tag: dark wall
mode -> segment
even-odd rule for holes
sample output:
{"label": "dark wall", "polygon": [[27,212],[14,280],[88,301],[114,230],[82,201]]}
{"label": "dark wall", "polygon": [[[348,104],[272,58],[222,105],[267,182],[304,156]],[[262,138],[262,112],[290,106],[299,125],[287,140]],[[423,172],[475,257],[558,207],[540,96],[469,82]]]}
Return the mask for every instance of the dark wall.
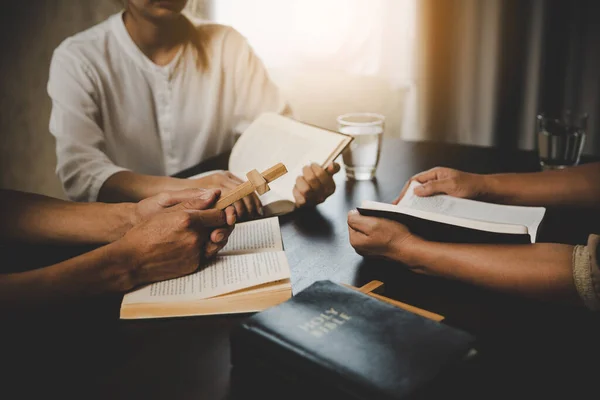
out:
{"label": "dark wall", "polygon": [[588,138],[586,153],[600,154],[600,2],[595,0],[547,0],[547,9],[545,33],[545,58],[542,71],[540,109],[554,113],[566,108],[589,113]]}
{"label": "dark wall", "polygon": [[48,132],[48,125],[51,105],[46,90],[49,64],[53,50],[62,40],[103,20],[113,13],[119,11],[118,3],[113,0],[47,0],[43,1],[12,1],[2,5],[0,16],[1,55],[0,60],[0,188],[8,188],[35,192],[65,198],[64,194],[54,171],[56,162],[53,136]]}

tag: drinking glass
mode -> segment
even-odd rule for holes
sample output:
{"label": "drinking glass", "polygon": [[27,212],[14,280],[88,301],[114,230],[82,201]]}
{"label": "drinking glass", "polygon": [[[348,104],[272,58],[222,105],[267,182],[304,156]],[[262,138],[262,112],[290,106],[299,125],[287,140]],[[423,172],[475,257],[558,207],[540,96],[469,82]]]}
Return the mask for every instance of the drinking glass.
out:
{"label": "drinking glass", "polygon": [[578,165],[585,142],[588,115],[585,113],[576,113],[566,110],[558,117],[542,113],[537,116],[537,129],[538,151],[540,165],[543,170],[556,169],[560,169]]}
{"label": "drinking glass", "polygon": [[370,180],[375,178],[377,168],[380,156],[382,140],[384,131],[385,119],[384,115],[373,113],[350,113],[341,115],[337,119],[339,132],[352,136],[354,139],[348,147],[342,154],[343,163],[345,170],[347,179],[352,180]]}

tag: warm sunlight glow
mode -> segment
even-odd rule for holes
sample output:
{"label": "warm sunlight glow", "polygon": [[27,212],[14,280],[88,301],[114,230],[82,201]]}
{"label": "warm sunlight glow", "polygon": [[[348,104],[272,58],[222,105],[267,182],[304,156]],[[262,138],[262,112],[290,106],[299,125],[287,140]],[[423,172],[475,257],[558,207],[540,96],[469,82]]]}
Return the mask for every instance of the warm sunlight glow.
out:
{"label": "warm sunlight glow", "polygon": [[218,22],[233,26],[248,38],[255,50],[269,68],[304,65],[312,67],[342,70],[349,73],[369,75],[392,74],[395,81],[410,79],[412,62],[416,11],[416,0],[253,0],[220,0],[213,3],[213,18]]}

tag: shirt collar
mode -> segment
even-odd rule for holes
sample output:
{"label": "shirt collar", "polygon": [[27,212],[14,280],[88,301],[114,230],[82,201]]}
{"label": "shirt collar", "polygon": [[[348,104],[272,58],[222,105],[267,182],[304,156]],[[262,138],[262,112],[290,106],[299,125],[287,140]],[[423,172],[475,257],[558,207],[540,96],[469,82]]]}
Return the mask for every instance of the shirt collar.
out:
{"label": "shirt collar", "polygon": [[112,29],[118,41],[128,55],[142,68],[167,77],[170,79],[173,75],[177,67],[180,63],[184,49],[188,46],[185,45],[180,47],[175,57],[171,60],[169,64],[162,66],[156,64],[143,53],[136,44],[131,37],[125,26],[123,16],[125,10],[124,10],[112,16]]}

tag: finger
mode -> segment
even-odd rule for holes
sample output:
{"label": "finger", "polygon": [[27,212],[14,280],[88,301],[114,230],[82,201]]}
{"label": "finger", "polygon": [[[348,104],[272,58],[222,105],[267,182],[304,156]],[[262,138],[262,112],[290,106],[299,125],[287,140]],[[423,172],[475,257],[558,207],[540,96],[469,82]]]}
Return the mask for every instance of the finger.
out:
{"label": "finger", "polygon": [[348,226],[356,231],[360,232],[366,235],[368,235],[374,231],[374,229],[378,222],[379,218],[363,216],[355,210],[351,210],[348,214],[347,222]]}
{"label": "finger", "polygon": [[435,167],[417,174],[410,179],[412,180],[410,181],[415,180],[420,183],[426,183],[426,182],[439,179],[439,175],[440,169],[439,167]]}
{"label": "finger", "polygon": [[300,193],[300,192],[295,186],[293,190],[293,195],[295,200],[295,204],[299,207],[306,205],[307,201],[306,202],[306,197]]}
{"label": "finger", "polygon": [[236,222],[237,218],[236,211],[234,206],[230,206],[225,209],[226,217],[227,224],[230,226],[234,226]]}
{"label": "finger", "polygon": [[206,245],[204,254],[205,258],[209,259],[215,256],[224,246],[225,245],[217,244],[212,242],[208,242]]}
{"label": "finger", "polygon": [[244,181],[232,173],[228,171],[227,170],[226,175],[237,184],[245,183],[244,182]]}
{"label": "finger", "polygon": [[206,227],[221,227],[226,225],[226,216],[224,210],[214,209],[210,209],[206,210],[189,210],[185,211],[191,216],[191,222],[190,226],[195,228],[199,230]]}
{"label": "finger", "polygon": [[210,237],[211,242],[218,244],[222,244],[222,243],[226,242],[233,230],[233,228],[218,228],[211,232]]}
{"label": "finger", "polygon": [[242,198],[242,200],[247,211],[248,215],[248,217],[251,217],[257,215],[258,213],[255,206],[255,203],[251,197],[254,193],[251,194]]}
{"label": "finger", "polygon": [[453,184],[450,179],[440,180],[430,181],[423,184],[415,188],[414,192],[416,196],[424,197],[433,195],[438,194],[450,194]]}
{"label": "finger", "polygon": [[238,221],[243,221],[247,214],[246,210],[245,205],[242,201],[239,200],[232,204],[235,209]]}
{"label": "finger", "polygon": [[317,164],[311,164],[311,168],[313,172],[319,181],[321,186],[322,190],[321,190],[325,198],[329,196],[335,192],[335,183],[332,176],[326,170],[322,168]]}
{"label": "finger", "polygon": [[229,179],[222,182],[221,185],[223,188],[229,191],[231,191],[235,189],[239,186],[240,183],[232,179]]}
{"label": "finger", "polygon": [[316,192],[320,191],[321,188],[321,184],[314,171],[311,165],[308,166],[304,166],[302,171],[304,180],[306,181],[312,190]]}
{"label": "finger", "polygon": [[184,201],[193,199],[201,197],[206,191],[206,189],[200,188],[189,188],[191,189],[186,189],[174,191],[168,191],[157,195],[157,204],[165,208],[178,204]]}
{"label": "finger", "polygon": [[359,254],[365,254],[365,248],[368,242],[368,237],[361,232],[353,229],[349,226],[349,241],[351,245],[355,250]]}
{"label": "finger", "polygon": [[221,194],[221,189],[205,189],[201,195],[197,198],[187,200],[177,205],[172,208],[174,210],[204,210],[212,207]]}
{"label": "finger", "polygon": [[406,193],[411,182],[412,182],[412,178],[411,180],[408,180],[405,184],[397,198],[392,202],[392,204],[397,205],[404,196]]}
{"label": "finger", "polygon": [[[439,179],[440,175],[441,167],[436,167],[415,175],[406,182],[402,190],[396,199],[391,203],[397,205],[405,195],[411,183],[415,181],[422,185],[428,182],[433,182]],[[423,189],[419,189],[419,185],[415,190],[415,194],[422,196],[424,196],[418,193]]]}
{"label": "finger", "polygon": [[314,193],[313,193],[312,189],[306,180],[302,177],[297,177],[296,182],[295,188],[297,188],[300,195],[304,198],[305,202],[305,203],[309,203],[313,201],[313,197]]}
{"label": "finger", "polygon": [[264,214],[263,206],[261,201],[257,194],[256,193],[252,193],[249,197],[249,199],[253,202],[254,206],[255,209],[258,214],[258,215],[263,216]]}
{"label": "finger", "polygon": [[331,163],[327,166],[326,170],[330,175],[334,175],[339,172],[341,168],[339,163],[334,162],[332,163]]}

